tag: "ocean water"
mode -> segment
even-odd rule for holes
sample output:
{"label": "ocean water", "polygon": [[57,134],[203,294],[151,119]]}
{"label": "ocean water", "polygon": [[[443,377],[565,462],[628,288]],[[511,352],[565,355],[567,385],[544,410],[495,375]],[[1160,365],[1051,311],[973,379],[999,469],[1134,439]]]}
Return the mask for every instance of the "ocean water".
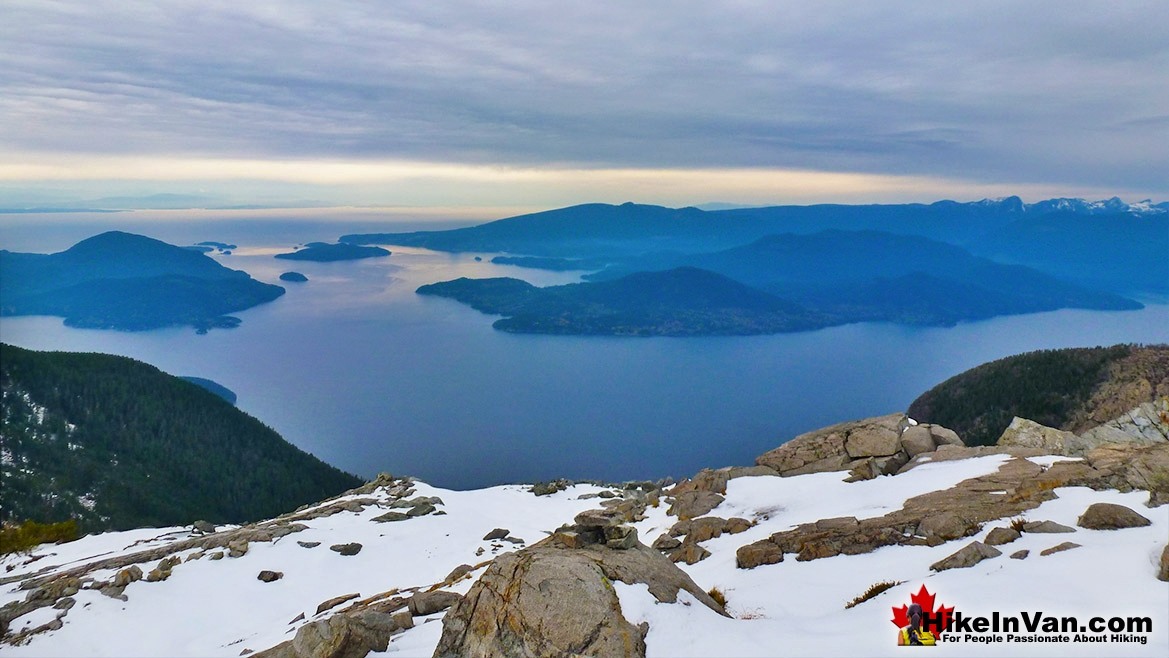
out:
{"label": "ocean water", "polygon": [[238,406],[274,428],[292,443],[343,469],[368,477],[381,471],[417,476],[438,486],[461,488],[562,477],[619,480],[691,475],[702,467],[752,463],[755,456],[804,431],[842,421],[904,410],[918,394],[951,376],[983,362],[1028,350],[1132,342],[1169,342],[1169,306],[1161,302],[1133,312],[1060,311],[961,324],[950,328],[913,328],[881,323],[856,324],[803,333],[753,337],[635,338],[510,335],[491,329],[493,318],[452,301],[415,295],[418,285],[459,277],[514,276],[541,286],[576,281],[581,273],[553,273],[490,264],[491,254],[452,254],[393,247],[389,258],[333,263],[282,261],[271,257],[299,242],[330,240],[354,230],[411,230],[434,224],[266,218],[262,221],[140,221],[124,216],[60,217],[4,224],[0,248],[53,252],[106,228],[119,227],[181,244],[214,239],[241,247],[218,261],[271,283],[289,269],[307,274],[308,284],[282,283],[288,292],[277,301],[240,313],[241,327],[198,335],[189,327],[134,333],[66,328],[57,317],[4,318],[0,323],[0,340],[23,347],[121,354],[148,362],[170,373],[211,378],[238,393]]}

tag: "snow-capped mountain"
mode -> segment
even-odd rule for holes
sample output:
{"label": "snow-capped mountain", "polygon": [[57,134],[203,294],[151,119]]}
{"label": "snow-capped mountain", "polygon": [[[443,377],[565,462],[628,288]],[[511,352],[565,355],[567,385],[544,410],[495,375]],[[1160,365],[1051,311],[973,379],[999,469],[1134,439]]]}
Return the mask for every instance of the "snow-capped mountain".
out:
{"label": "snow-capped mountain", "polygon": [[1140,214],[1156,214],[1169,213],[1169,202],[1154,203],[1148,199],[1133,203],[1128,203],[1115,196],[1107,200],[1089,201],[1078,198],[1055,198],[1042,201],[1032,204],[1026,204],[1026,211],[1034,213],[1065,212],[1093,215],[1119,213],[1126,212]]}

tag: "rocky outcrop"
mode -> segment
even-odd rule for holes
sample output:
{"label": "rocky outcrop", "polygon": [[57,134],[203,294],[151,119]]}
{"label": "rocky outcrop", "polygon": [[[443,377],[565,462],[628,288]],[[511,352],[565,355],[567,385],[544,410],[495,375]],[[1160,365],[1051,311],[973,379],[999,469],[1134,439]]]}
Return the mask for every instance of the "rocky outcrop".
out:
{"label": "rocky outcrop", "polygon": [[408,601],[409,612],[414,616],[427,616],[445,610],[458,603],[462,597],[457,593],[439,590],[425,592],[416,592]]}
{"label": "rocky outcrop", "polygon": [[1046,556],[1080,547],[1082,545],[1072,542],[1063,542],[1040,552],[1040,556]]}
{"label": "rocky outcrop", "polygon": [[1083,439],[1071,432],[1050,428],[1025,418],[1015,417],[997,441],[997,446],[1033,448],[1052,454],[1074,456],[1082,455],[1098,445]]}
{"label": "rocky outcrop", "polygon": [[1127,507],[1120,505],[1108,503],[1094,503],[1078,518],[1077,525],[1083,528],[1101,530],[1111,530],[1146,526],[1151,525],[1151,521],[1147,518]]}
{"label": "rocky outcrop", "polygon": [[575,525],[563,527],[546,540],[527,548],[495,558],[471,589],[447,614],[435,657],[490,657],[503,655],[521,657],[584,655],[597,656],[645,656],[648,625],[635,626],[624,618],[612,581],[646,585],[657,601],[673,603],[682,590],[719,614],[726,614],[714,600],[662,554],[638,542],[635,529],[622,524],[621,514],[604,509],[578,513]]}
{"label": "rocky outcrop", "polygon": [[957,568],[968,568],[986,559],[997,557],[1001,555],[1001,551],[981,542],[976,541],[964,547],[958,551],[931,565],[930,569],[937,572]]}
{"label": "rocky outcrop", "polygon": [[957,434],[941,426],[915,423],[901,413],[884,416],[848,422],[803,434],[757,458],[755,464],[773,469],[781,475],[789,476],[818,472],[845,470],[851,471],[852,480],[862,480],[896,472],[913,457],[936,450],[941,445],[963,445]]}
{"label": "rocky outcrop", "polygon": [[1127,412],[1096,427],[1082,433],[1082,437],[1099,445],[1105,443],[1135,442],[1148,444],[1169,441],[1169,397],[1162,397],[1152,402],[1145,402]]}
{"label": "rocky outcrop", "polygon": [[939,545],[947,541],[975,534],[986,521],[1016,516],[1052,498],[1051,489],[1063,485],[1046,478],[1051,471],[1022,458],[1014,458],[1002,465],[996,473],[967,480],[950,489],[932,492],[908,499],[901,509],[883,516],[860,520],[850,517],[823,520],[801,525],[740,548],[737,554],[737,563],[742,569],[779,562],[784,554],[794,553],[801,562],[843,554],[850,555],[867,553],[879,547],[893,545]]}
{"label": "rocky outcrop", "polygon": [[412,627],[412,623],[398,616],[369,610],[348,614],[338,614],[322,620],[315,621],[300,627],[293,639],[252,655],[256,658],[363,658],[373,651],[382,652],[386,650],[393,635]]}
{"label": "rocky outcrop", "polygon": [[624,657],[645,656],[644,630],[629,623],[622,615],[619,601],[609,579],[597,563],[584,554],[553,549],[529,550],[498,557],[470,590],[465,601],[451,610],[443,620],[443,632],[434,654],[435,658],[493,658],[498,656],[530,657],[583,655]]}
{"label": "rocky outcrop", "polygon": [[757,465],[748,467],[736,466],[717,469],[704,469],[693,477],[677,484],[669,491],[669,495],[676,496],[688,491],[704,491],[719,494],[725,494],[728,480],[744,477],[773,476],[778,475],[777,471],[767,466]]}
{"label": "rocky outcrop", "polygon": [[667,514],[675,516],[684,521],[705,515],[722,503],[724,499],[722,495],[708,491],[697,490],[683,491],[674,497],[674,501],[667,510]]}
{"label": "rocky outcrop", "polygon": [[997,546],[1013,542],[1021,537],[1021,533],[1012,528],[1002,527],[997,527],[992,529],[986,538],[985,543],[990,546]]}
{"label": "rocky outcrop", "polygon": [[1155,402],[1145,403],[1115,419],[1078,435],[1074,433],[1045,426],[1023,418],[1015,417],[997,441],[998,446],[1038,448],[1050,454],[1072,456],[1083,456],[1092,450],[1105,445],[1154,445],[1169,442],[1169,401],[1162,399]]}
{"label": "rocky outcrop", "polygon": [[1071,533],[1075,532],[1074,528],[1048,520],[1034,521],[1023,523],[1023,532],[1035,534],[1048,534]]}

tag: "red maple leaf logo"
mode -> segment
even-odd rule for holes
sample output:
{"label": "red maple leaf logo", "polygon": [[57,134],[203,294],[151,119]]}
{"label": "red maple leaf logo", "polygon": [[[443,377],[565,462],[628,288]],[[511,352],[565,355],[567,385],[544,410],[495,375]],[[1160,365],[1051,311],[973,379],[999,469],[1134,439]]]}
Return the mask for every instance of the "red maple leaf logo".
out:
{"label": "red maple leaf logo", "polygon": [[[911,594],[911,603],[915,603],[921,606],[923,612],[929,615],[932,621],[941,620],[940,626],[932,624],[925,629],[940,635],[949,625],[954,608],[940,604],[934,609],[935,595],[929,592],[924,584],[916,594]],[[908,613],[908,605],[892,608],[893,614],[892,622],[899,628],[904,628],[910,624]]]}

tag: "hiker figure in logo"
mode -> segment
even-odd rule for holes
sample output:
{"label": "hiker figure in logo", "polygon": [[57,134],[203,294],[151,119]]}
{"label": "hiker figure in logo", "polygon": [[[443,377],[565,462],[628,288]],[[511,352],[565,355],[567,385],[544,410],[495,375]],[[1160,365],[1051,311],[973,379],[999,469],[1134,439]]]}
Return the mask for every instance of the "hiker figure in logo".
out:
{"label": "hiker figure in logo", "polygon": [[922,630],[921,626],[923,615],[921,606],[913,602],[908,608],[907,614],[910,624],[899,631],[898,646],[932,646],[936,644],[936,639],[931,632]]}

